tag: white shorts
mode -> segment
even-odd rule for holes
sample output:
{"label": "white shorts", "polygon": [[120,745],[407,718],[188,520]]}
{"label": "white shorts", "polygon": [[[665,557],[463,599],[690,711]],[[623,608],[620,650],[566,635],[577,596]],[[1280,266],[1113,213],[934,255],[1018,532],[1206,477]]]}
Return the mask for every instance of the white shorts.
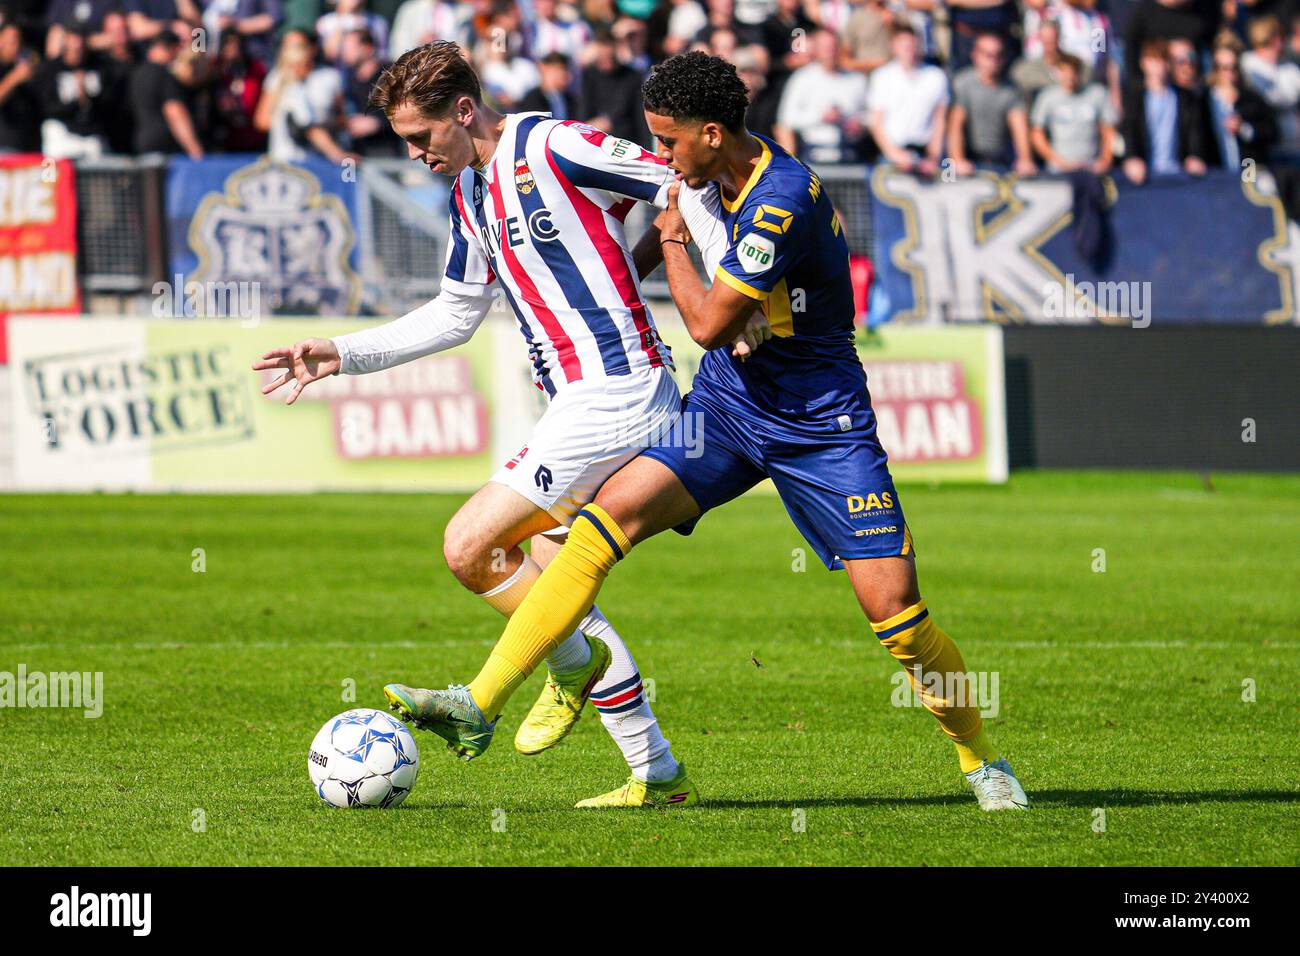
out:
{"label": "white shorts", "polygon": [[662,366],[623,376],[613,376],[567,385],[556,395],[533,430],[525,447],[492,476],[491,480],[507,486],[553,516],[564,529],[568,527],[582,507],[591,502],[604,482],[629,461],[669,432],[680,416],[680,395],[672,373]]}

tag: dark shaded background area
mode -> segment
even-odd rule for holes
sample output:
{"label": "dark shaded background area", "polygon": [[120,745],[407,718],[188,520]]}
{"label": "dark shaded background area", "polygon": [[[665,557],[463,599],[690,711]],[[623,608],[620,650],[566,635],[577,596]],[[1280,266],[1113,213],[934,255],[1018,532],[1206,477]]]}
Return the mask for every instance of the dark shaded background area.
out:
{"label": "dark shaded background area", "polygon": [[[1014,467],[1129,468],[1253,471],[1291,471],[1300,469],[1300,328],[1228,328],[1162,327],[1157,323],[1146,329],[1099,327],[1008,327],[1004,332],[1010,465]],[[1244,442],[1242,420],[1250,417],[1255,423],[1255,442]]]}

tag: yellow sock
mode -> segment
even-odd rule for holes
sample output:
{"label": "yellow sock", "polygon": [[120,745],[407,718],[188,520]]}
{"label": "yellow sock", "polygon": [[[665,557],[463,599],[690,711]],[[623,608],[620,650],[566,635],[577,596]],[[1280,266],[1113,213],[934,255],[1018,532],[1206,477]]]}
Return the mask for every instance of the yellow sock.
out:
{"label": "yellow sock", "polygon": [[954,740],[960,763],[962,773],[968,773],[980,767],[982,762],[986,761],[990,763],[996,762],[999,758],[997,750],[989,739],[986,731],[982,727],[973,738],[965,741]]}
{"label": "yellow sock", "polygon": [[557,644],[569,636],[591,608],[607,574],[632,546],[624,533],[604,510],[593,504],[580,511],[571,528],[566,542],[516,609],[479,675],[468,685],[472,696],[487,720],[495,720],[510,697]]}
{"label": "yellow sock", "polygon": [[[978,708],[967,705],[959,706],[945,695],[963,686],[970,687],[965,681],[966,667],[957,645],[933,620],[922,601],[886,620],[870,623],[880,642],[902,666],[924,707],[935,716],[944,731],[955,744],[963,774],[977,769],[983,759],[992,762],[1000,758],[984,730]],[[938,690],[924,679],[926,674],[939,674],[945,677]]]}

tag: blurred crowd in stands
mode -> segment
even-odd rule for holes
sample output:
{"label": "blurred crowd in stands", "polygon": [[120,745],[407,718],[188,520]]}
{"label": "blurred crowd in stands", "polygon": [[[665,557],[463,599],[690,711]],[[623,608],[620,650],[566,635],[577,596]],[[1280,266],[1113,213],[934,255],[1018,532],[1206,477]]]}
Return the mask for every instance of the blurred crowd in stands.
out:
{"label": "blurred crowd in stands", "polygon": [[927,176],[991,166],[1020,173],[1121,170],[1131,180],[1300,158],[1300,11],[1291,0],[498,0],[0,0],[0,151],[42,152],[55,157],[265,151],[280,159],[401,156],[404,147],[366,100],[376,75],[402,52],[435,39],[457,40],[478,68],[490,103],[504,110],[545,110],[650,145],[638,97],[641,81],[654,62],[687,49],[702,49],[732,61],[752,94],[749,125],[814,164],[887,160]]}

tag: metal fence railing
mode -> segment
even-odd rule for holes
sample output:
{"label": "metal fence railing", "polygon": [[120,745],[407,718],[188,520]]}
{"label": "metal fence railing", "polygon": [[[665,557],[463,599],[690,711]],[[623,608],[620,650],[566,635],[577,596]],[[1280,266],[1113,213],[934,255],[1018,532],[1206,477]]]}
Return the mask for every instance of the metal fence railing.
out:
{"label": "metal fence railing", "polygon": [[362,192],[358,208],[357,232],[361,242],[361,267],[366,308],[378,314],[400,314],[436,296],[446,254],[448,231],[448,182],[419,164],[399,159],[368,159],[362,166]]}
{"label": "metal fence railing", "polygon": [[167,279],[167,227],[163,199],[166,159],[160,157],[106,157],[76,162],[78,268],[84,292],[147,293],[157,281]]}
{"label": "metal fence railing", "polygon": [[873,256],[870,182],[870,167],[864,165],[818,166],[816,171],[844,225],[847,244],[851,255]]}

